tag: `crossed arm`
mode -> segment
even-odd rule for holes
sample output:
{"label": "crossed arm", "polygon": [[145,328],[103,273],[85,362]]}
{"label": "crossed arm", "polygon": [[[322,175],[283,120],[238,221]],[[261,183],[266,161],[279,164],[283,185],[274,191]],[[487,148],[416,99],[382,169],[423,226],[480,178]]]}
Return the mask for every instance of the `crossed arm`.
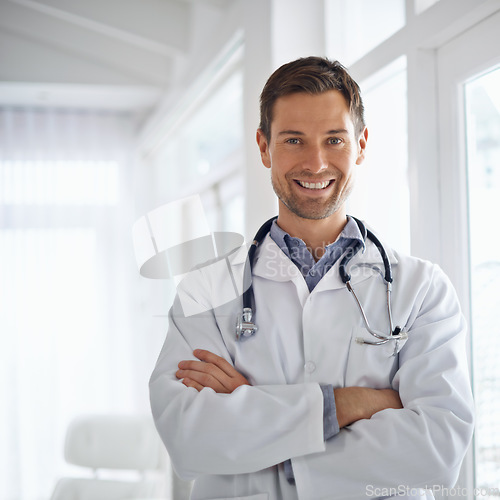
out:
{"label": "crossed arm", "polygon": [[[245,474],[282,463],[293,456],[294,474],[298,486],[314,496],[328,498],[334,489],[338,497],[360,498],[365,495],[367,482],[380,487],[403,485],[454,485],[473,431],[473,406],[465,352],[465,323],[453,290],[438,268],[429,269],[426,264],[413,264],[402,283],[408,309],[410,337],[399,355],[399,366],[391,382],[398,392],[352,387],[337,389],[334,394],[339,427],[355,421],[348,432],[343,431],[326,441],[319,419],[323,416],[322,391],[312,383],[242,386],[253,383],[234,370],[228,356],[229,367],[211,354],[227,352],[213,311],[186,317],[177,298],[171,311],[169,332],[150,381],[151,403],[156,425],[166,445],[177,473],[185,479],[214,475]],[[313,474],[324,480],[312,486],[308,480]],[[356,385],[364,378],[357,372],[350,385]],[[232,447],[219,446],[222,434]],[[198,345],[207,351],[195,351],[192,359],[192,345]],[[204,305],[211,303],[203,296],[198,301]],[[429,279],[412,278],[430,273]],[[202,391],[195,390],[182,390],[186,385]],[[401,409],[398,394],[405,405]],[[217,394],[216,390],[233,394]]]}
{"label": "crossed arm", "polygon": [[[181,379],[184,385],[195,388],[199,391],[206,387],[212,388],[216,393],[231,393],[238,387],[242,385],[250,385],[247,379],[224,359],[206,350],[197,349],[192,353],[200,361],[190,360],[181,361],[178,365],[179,369],[176,373],[177,378]],[[398,392],[391,389],[374,389],[362,387],[347,387],[334,389],[334,393],[337,417],[340,429],[360,419],[368,419],[374,414],[387,408],[400,409],[402,405]]]}

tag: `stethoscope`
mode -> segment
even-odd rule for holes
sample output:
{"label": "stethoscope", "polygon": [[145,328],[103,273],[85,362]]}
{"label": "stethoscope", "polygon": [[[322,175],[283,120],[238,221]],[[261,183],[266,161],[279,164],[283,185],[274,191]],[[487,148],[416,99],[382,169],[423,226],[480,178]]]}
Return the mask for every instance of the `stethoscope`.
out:
{"label": "stethoscope", "polygon": [[[396,348],[400,340],[407,339],[408,335],[399,326],[393,327],[393,323],[391,307],[391,295],[393,279],[391,265],[386,252],[378,238],[359,220],[353,217],[358,226],[364,241],[368,238],[375,244],[381,256],[384,266],[384,274],[377,268],[373,268],[380,273],[386,286],[387,311],[389,322],[389,335],[385,335],[374,330],[370,326],[365,311],[350,282],[352,276],[346,271],[346,267],[351,260],[364,246],[360,240],[355,240],[346,250],[339,265],[339,273],[342,281],[355,300],[363,319],[366,329],[376,340],[370,341],[360,337],[355,338],[357,343],[371,345],[382,345],[392,341],[396,341]],[[272,224],[278,217],[273,217],[264,223],[256,234],[250,247],[245,265],[243,278],[246,288],[243,294],[243,313],[237,317],[236,332],[236,339],[240,340],[253,336],[259,328],[252,320],[255,313],[255,301],[252,283],[252,273],[256,250],[270,230]]]}

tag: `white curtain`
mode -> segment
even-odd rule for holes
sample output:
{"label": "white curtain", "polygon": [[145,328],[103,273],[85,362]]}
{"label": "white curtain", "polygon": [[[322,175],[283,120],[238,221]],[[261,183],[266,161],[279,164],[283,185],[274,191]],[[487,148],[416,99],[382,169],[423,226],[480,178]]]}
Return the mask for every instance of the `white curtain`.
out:
{"label": "white curtain", "polygon": [[133,222],[133,163],[134,117],[127,114],[49,110],[0,108],[0,473],[0,500],[27,500],[48,498],[58,476],[76,472],[63,460],[63,441],[66,428],[71,419],[79,414],[148,412],[147,395],[147,377],[152,365],[138,331],[145,315],[138,315],[136,290],[140,280],[133,257],[130,228]]}

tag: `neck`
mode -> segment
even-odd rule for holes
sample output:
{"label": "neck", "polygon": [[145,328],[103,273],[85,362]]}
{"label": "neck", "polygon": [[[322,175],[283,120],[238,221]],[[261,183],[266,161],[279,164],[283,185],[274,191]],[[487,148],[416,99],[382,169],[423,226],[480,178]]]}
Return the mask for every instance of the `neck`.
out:
{"label": "neck", "polygon": [[302,239],[313,256],[317,261],[324,253],[325,247],[335,241],[341,233],[347,222],[346,214],[344,209],[340,210],[328,217],[323,219],[306,219],[298,216],[286,210],[282,210],[281,205],[277,222],[279,226],[291,236]]}

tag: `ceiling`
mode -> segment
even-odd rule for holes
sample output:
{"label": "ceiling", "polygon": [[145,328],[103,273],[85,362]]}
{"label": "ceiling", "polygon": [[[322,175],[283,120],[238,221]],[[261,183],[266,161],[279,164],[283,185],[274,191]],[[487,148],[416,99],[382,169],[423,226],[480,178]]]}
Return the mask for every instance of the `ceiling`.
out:
{"label": "ceiling", "polygon": [[233,0],[0,0],[0,105],[22,105],[55,106],[145,111],[156,105],[173,89],[182,85],[190,60],[216,27]]}

